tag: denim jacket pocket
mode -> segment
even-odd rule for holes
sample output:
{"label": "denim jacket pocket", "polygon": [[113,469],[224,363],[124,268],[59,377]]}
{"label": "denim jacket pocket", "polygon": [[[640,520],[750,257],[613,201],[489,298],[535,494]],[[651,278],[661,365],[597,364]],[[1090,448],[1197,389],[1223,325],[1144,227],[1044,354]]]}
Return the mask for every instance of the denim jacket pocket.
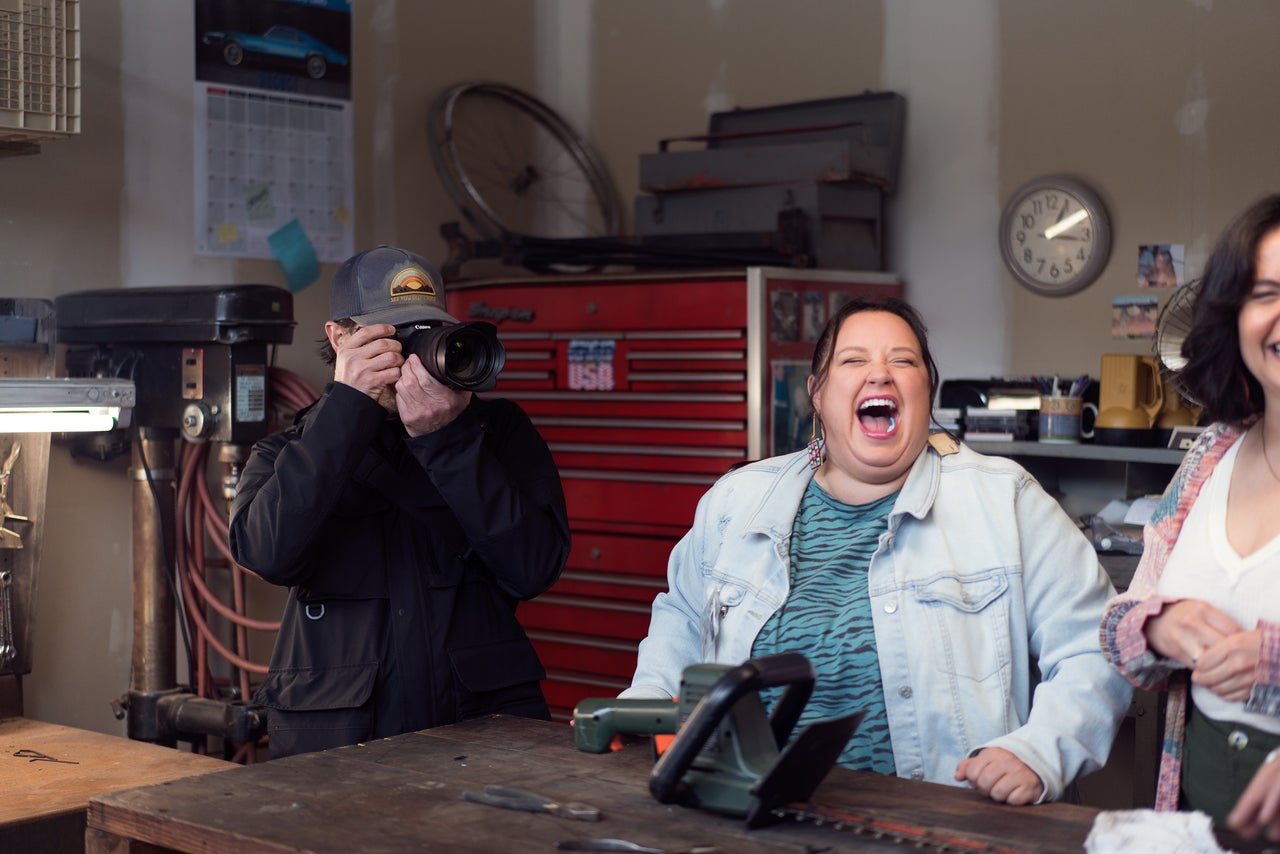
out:
{"label": "denim jacket pocket", "polygon": [[700,622],[700,662],[715,662],[722,621],[731,608],[742,603],[747,593],[746,588],[736,584],[718,583],[713,588],[707,600]]}
{"label": "denim jacket pocket", "polygon": [[936,666],[941,671],[977,681],[983,681],[998,673],[1008,665],[1009,652],[1008,579],[1004,570],[991,570],[977,575],[940,575],[926,581],[916,587],[916,600],[923,608],[934,643],[933,648]]}

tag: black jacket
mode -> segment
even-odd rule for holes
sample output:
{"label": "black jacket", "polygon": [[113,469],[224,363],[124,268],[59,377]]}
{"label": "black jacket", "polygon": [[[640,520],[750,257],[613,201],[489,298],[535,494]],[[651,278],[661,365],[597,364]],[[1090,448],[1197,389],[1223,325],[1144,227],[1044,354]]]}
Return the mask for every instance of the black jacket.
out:
{"label": "black jacket", "polygon": [[541,594],[557,580],[568,554],[570,541],[562,488],[551,454],[524,412],[511,401],[475,399],[455,421],[431,434],[413,438],[372,399],[347,385],[332,383],[318,402],[301,412],[291,428],[258,442],[244,468],[233,505],[229,539],[234,560],[272,583],[292,587],[268,672],[254,699],[268,708],[272,757],[380,738],[496,712],[550,718],[538,681],[546,674],[515,615],[518,602]]}

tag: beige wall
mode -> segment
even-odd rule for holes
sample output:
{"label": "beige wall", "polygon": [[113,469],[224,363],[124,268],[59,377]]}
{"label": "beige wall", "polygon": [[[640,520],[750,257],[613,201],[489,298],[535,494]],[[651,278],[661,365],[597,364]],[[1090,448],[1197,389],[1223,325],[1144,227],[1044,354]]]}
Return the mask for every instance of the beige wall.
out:
{"label": "beige wall", "polygon": [[[127,689],[132,611],[129,582],[132,531],[124,466],[82,465],[72,461],[65,447],[52,447],[44,523],[34,526],[43,536],[43,562],[37,576],[33,675],[26,682],[29,715],[107,732],[117,726],[106,703]],[[0,287],[6,295],[50,298],[67,291],[120,286],[120,211],[123,188],[124,127],[121,122],[121,23],[119,11],[108,4],[82,4],[82,29],[95,35],[82,43],[82,135],[43,146],[39,155],[0,159],[5,188],[0,195]]]}
{"label": "beige wall", "polygon": [[657,0],[643,3],[597,3],[593,5],[591,139],[609,163],[631,223],[631,203],[638,191],[638,155],[657,151],[660,139],[707,133],[710,112],[853,94],[880,88],[882,18],[879,0],[810,0],[782,5],[774,0],[741,0],[721,3]]}
{"label": "beige wall", "polygon": [[[1132,292],[1138,243],[1183,242],[1194,274],[1209,242],[1228,216],[1273,185],[1276,117],[1263,87],[1280,59],[1268,39],[1280,22],[1280,6],[1261,0],[1134,0],[1130,2],[1029,0],[654,0],[642,3],[577,0],[472,0],[466,3],[360,0],[355,4],[356,244],[390,241],[442,258],[439,223],[458,217],[432,171],[424,127],[428,103],[442,87],[463,79],[494,79],[541,92],[597,145],[630,208],[640,153],[655,150],[658,139],[702,132],[710,111],[891,88],[907,96],[908,122],[903,187],[892,203],[891,258],[932,327],[944,375],[1094,371],[1101,352],[1144,350],[1147,345],[1109,339],[1110,298]],[[88,288],[168,284],[285,283],[274,262],[198,258],[191,253],[191,4],[160,0],[82,2],[84,119],[79,137],[47,144],[37,157],[0,159],[0,295],[45,297]],[[52,453],[34,669],[27,681],[27,712],[35,718],[109,732],[122,731],[106,704],[127,689],[131,634],[130,487],[122,463],[83,463],[56,447]],[[1002,200],[1027,178],[1051,171],[1072,171],[1097,186],[1112,211],[1116,248],[1102,280],[1077,296],[1052,301],[1020,289],[999,265],[995,228]],[[319,385],[325,374],[312,353],[324,319],[331,265],[322,266],[322,282],[297,295],[295,344],[282,350],[279,362]],[[1198,98],[1209,104],[1201,126],[1187,119]]]}
{"label": "beige wall", "polygon": [[1107,204],[1115,235],[1111,260],[1101,279],[1079,294],[1063,298],[1040,297],[1005,280],[1013,295],[1011,368],[1026,373],[1098,373],[1101,352],[1150,353],[1150,341],[1111,339],[1108,308],[1113,297],[1136,294],[1137,246],[1147,243],[1180,243],[1186,246],[1188,276],[1198,276],[1209,248],[1229,218],[1260,195],[1277,190],[1280,168],[1275,141],[1280,125],[1265,84],[1280,72],[1280,56],[1270,45],[1280,23],[1280,6],[1260,0],[1113,3],[1106,0],[1084,0],[1065,6],[1052,0],[1002,0],[1000,7],[1002,67],[999,81],[1003,119],[999,139],[1002,198],[1034,175],[1070,170],[1093,185]]}
{"label": "beige wall", "polygon": [[[75,138],[46,143],[38,156],[0,159],[5,189],[0,195],[0,294],[51,298],[68,291],[129,286],[259,283],[287,286],[275,262],[200,258],[192,255],[192,5],[166,0],[82,2],[83,132]],[[388,241],[441,257],[438,225],[458,214],[440,189],[426,147],[425,118],[433,94],[452,82],[480,77],[500,79],[525,88],[533,86],[533,7],[521,0],[479,0],[455,4],[361,0],[353,19],[355,112],[356,246]],[[51,453],[43,565],[39,578],[33,672],[24,680],[26,714],[34,718],[106,732],[124,732],[107,703],[128,690],[132,634],[131,490],[126,459],[105,464],[72,460],[66,448],[55,447]],[[326,374],[314,353],[327,313],[327,282],[336,265],[324,264],[319,282],[294,296],[295,344],[281,349],[278,363],[321,386]],[[271,590],[263,598],[266,619],[275,614]]]}

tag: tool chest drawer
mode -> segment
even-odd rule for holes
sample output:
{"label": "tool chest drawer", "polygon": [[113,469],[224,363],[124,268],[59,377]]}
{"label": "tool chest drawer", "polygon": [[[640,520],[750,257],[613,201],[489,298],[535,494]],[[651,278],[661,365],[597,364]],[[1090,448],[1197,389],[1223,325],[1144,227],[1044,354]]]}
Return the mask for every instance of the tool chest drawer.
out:
{"label": "tool chest drawer", "polygon": [[[604,639],[599,639],[586,643],[567,640],[555,633],[531,629],[529,635],[544,666],[550,673],[587,673],[604,674],[601,681],[611,679],[625,687],[629,682],[629,671],[635,667],[636,642]],[[627,673],[625,678],[607,676],[607,674]],[[569,706],[576,705],[579,698],[575,698]],[[607,691],[599,696],[609,696]]]}
{"label": "tool chest drawer", "polygon": [[623,535],[580,530],[574,532],[572,546],[566,566],[566,573],[575,572],[583,576],[620,574],[650,577],[661,589],[665,589],[665,573],[671,545],[669,537]]}
{"label": "tool chest drawer", "polygon": [[528,629],[569,632],[582,635],[619,638],[637,642],[646,635],[650,618],[650,604],[560,594],[553,590],[520,606],[521,623]]}
{"label": "tool chest drawer", "polygon": [[562,468],[561,477],[571,516],[571,527],[574,520],[584,520],[605,524],[613,522],[626,524],[641,521],[668,526],[690,525],[697,502],[715,480],[710,477],[687,477],[684,482],[676,481],[682,475],[667,475],[670,481],[658,480],[660,473],[598,472]]}
{"label": "tool chest drawer", "polygon": [[506,396],[523,407],[555,457],[565,492],[573,544],[563,576],[549,592],[521,605],[518,614],[549,674],[543,686],[554,717],[566,721],[581,698],[614,695],[630,684],[638,642],[647,634],[653,598],[665,589],[669,551],[691,526],[698,501],[717,479],[735,465],[772,454],[776,369],[784,363],[802,383],[826,307],[858,294],[898,295],[898,280],[889,274],[750,268],[725,271],[532,277],[449,283],[449,306],[459,320],[495,322],[508,359],[491,396]]}

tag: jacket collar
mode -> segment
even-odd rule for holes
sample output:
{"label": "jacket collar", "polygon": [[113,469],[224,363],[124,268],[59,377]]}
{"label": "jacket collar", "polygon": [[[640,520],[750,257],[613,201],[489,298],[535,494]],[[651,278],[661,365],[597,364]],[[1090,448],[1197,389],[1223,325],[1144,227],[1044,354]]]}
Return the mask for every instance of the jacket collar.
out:
{"label": "jacket collar", "polygon": [[940,449],[934,442],[930,441],[914,463],[902,487],[894,507],[890,514],[889,527],[891,531],[896,529],[904,515],[909,515],[922,520],[929,512],[936,498],[939,489],[943,455],[948,456],[958,451],[958,447]]}
{"label": "jacket collar", "polygon": [[[755,464],[761,466],[773,465],[776,474],[762,492],[746,526],[747,532],[765,534],[776,540],[790,535],[800,503],[815,472],[808,467],[808,450],[802,450]],[[932,437],[913,465],[890,514],[889,529],[895,529],[905,514],[923,519],[931,509],[939,489],[942,457],[960,453],[959,445],[946,434],[933,434],[946,437],[938,441]]]}
{"label": "jacket collar", "polygon": [[758,496],[758,500],[745,527],[748,533],[762,533],[777,541],[789,536],[793,526],[795,516],[804,493],[815,472],[808,465],[808,449],[762,461],[750,468],[774,467],[775,473],[765,488]]}

